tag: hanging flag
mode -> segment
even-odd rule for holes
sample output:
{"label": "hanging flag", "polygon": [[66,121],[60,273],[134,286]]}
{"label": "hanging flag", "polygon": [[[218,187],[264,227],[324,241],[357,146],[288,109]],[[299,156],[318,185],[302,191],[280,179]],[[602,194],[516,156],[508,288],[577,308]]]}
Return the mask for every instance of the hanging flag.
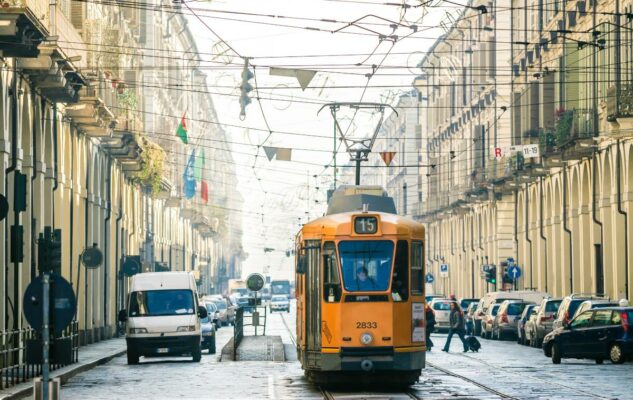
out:
{"label": "hanging flag", "polygon": [[280,161],[291,161],[291,159],[292,149],[288,148],[277,148],[276,159]]}
{"label": "hanging flag", "polygon": [[208,202],[208,186],[206,182],[207,181],[202,180],[201,183],[201,197],[204,203],[207,204]]}
{"label": "hanging flag", "polygon": [[185,115],[186,117],[186,112],[185,112],[182,117],[177,129],[177,135],[181,140],[184,144],[188,144],[187,128],[186,124]]}
{"label": "hanging flag", "polygon": [[277,149],[278,148],[274,147],[263,146],[265,153],[269,161],[273,161],[272,160],[275,156],[277,153]]}
{"label": "hanging flag", "polygon": [[387,166],[391,166],[390,165],[392,161],[395,156],[396,152],[392,151],[382,151],[384,152],[380,152],[381,157]]}
{"label": "hanging flag", "polygon": [[194,169],[194,174],[195,180],[199,182],[200,181],[202,180],[202,171],[204,167],[205,161],[205,159],[204,148],[201,152],[200,156],[196,156],[195,164]]}
{"label": "hanging flag", "polygon": [[191,154],[189,158],[188,162],[183,175],[183,190],[185,198],[191,199],[195,195],[196,189],[196,181],[194,175],[195,152],[195,148]]}

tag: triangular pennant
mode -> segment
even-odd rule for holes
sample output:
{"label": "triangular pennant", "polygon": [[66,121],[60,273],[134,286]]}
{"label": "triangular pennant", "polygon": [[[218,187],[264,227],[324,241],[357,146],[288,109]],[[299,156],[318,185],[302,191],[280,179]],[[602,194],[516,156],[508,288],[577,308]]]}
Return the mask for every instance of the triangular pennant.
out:
{"label": "triangular pennant", "polygon": [[382,151],[384,152],[380,152],[381,157],[387,166],[391,166],[390,165],[392,161],[395,156],[396,152],[392,151]]}
{"label": "triangular pennant", "polygon": [[186,115],[186,111],[181,118],[181,122],[178,126],[177,131],[177,135],[185,145],[186,144],[188,143],[187,129],[185,117]]}
{"label": "triangular pennant", "polygon": [[274,158],[277,153],[278,149],[275,147],[262,146],[269,161],[270,161]]}
{"label": "triangular pennant", "polygon": [[292,151],[292,149],[288,148],[277,148],[277,154],[276,159],[279,161],[291,161]]}

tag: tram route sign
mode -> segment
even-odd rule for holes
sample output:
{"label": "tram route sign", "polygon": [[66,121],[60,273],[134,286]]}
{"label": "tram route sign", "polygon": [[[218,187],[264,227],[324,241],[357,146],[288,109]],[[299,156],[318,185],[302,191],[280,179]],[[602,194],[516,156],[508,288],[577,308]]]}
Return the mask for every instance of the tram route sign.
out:
{"label": "tram route sign", "polygon": [[441,264],[440,267],[440,276],[443,278],[448,278],[449,274],[449,268],[448,264]]}
{"label": "tram route sign", "polygon": [[250,274],[247,278],[246,284],[248,289],[254,292],[258,292],[259,291],[264,287],[265,281],[264,276],[258,273],[252,273],[254,274]]}

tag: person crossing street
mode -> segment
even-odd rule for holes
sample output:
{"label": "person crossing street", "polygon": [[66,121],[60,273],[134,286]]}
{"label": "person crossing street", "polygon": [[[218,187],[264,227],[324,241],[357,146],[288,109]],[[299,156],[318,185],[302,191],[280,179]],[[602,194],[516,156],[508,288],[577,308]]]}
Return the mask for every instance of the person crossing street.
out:
{"label": "person crossing street", "polygon": [[450,327],[448,335],[443,351],[448,352],[450,347],[451,340],[454,334],[458,335],[463,345],[464,352],[468,352],[468,345],[465,339],[465,322],[464,317],[462,312],[459,308],[456,302],[451,302],[450,306],[451,310],[449,319],[450,323]]}

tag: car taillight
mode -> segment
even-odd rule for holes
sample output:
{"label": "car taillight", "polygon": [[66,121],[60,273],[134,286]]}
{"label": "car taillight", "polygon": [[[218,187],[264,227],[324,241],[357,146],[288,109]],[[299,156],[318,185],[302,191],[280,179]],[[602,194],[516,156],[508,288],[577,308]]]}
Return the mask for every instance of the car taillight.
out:
{"label": "car taillight", "polygon": [[547,321],[551,319],[552,319],[553,316],[549,315],[551,316],[541,316],[540,321],[543,322]]}
{"label": "car taillight", "polygon": [[507,313],[506,315],[505,313],[501,315],[501,320],[502,322],[506,322],[507,324],[508,320]]}
{"label": "car taillight", "polygon": [[566,312],[564,317],[564,321],[565,323],[569,322],[569,312]]}
{"label": "car taillight", "polygon": [[624,333],[628,333],[629,327],[628,320],[628,316],[626,312],[622,312],[621,315],[621,322],[623,329],[626,332]]}

